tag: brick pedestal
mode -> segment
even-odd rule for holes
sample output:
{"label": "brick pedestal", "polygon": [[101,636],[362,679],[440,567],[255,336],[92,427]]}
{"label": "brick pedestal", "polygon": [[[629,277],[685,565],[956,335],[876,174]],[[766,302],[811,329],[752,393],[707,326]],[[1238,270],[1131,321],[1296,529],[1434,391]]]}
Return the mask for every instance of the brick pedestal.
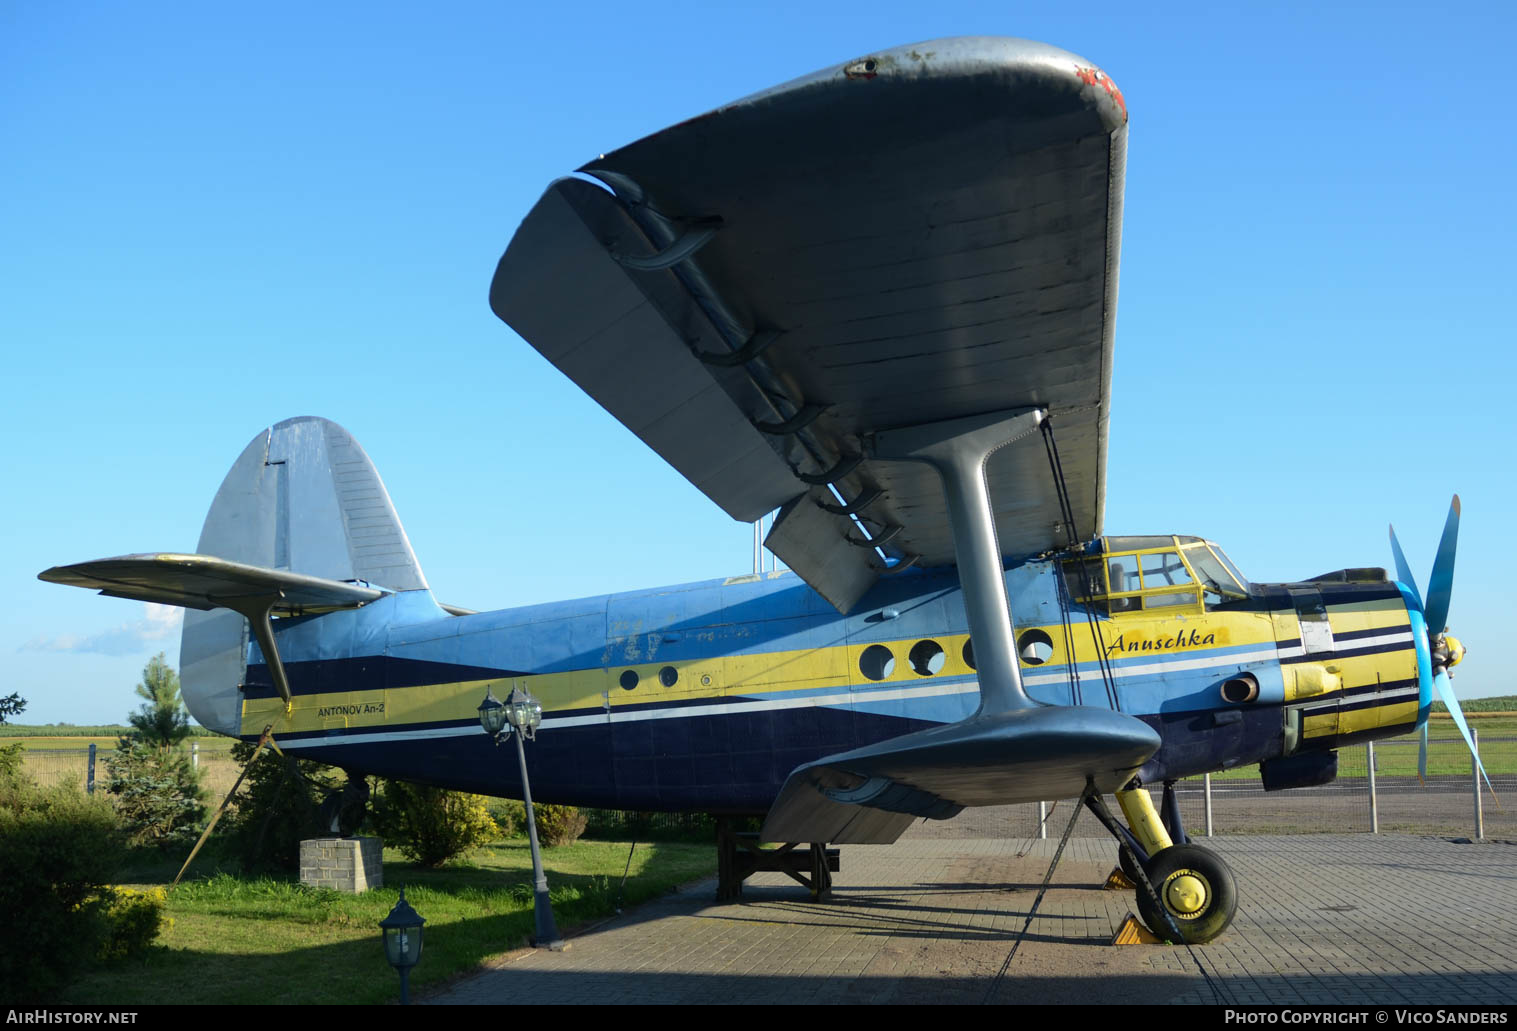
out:
{"label": "brick pedestal", "polygon": [[300,865],[300,882],[314,887],[329,888],[350,893],[356,893],[383,886],[381,839],[371,837],[310,839],[301,842]]}

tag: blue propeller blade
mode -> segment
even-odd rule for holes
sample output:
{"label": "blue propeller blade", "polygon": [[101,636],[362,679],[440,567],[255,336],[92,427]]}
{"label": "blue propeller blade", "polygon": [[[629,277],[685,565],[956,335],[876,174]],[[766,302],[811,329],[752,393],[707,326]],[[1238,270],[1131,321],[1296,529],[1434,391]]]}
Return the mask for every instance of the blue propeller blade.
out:
{"label": "blue propeller blade", "polygon": [[1458,701],[1453,692],[1450,679],[1446,671],[1440,671],[1434,678],[1434,686],[1440,698],[1446,705],[1452,718],[1462,734],[1480,772],[1485,778],[1488,787],[1494,796],[1495,792],[1476,750],[1475,745]]}
{"label": "blue propeller blade", "polygon": [[[1451,593],[1461,505],[1457,493],[1453,498],[1430,577],[1427,604],[1423,605],[1422,598],[1392,525],[1390,529],[1390,541],[1399,579],[1423,608],[1427,629],[1431,639],[1445,631]],[[1480,772],[1494,796],[1494,789],[1477,752],[1470,732],[1446,670],[1439,669],[1433,679],[1433,685],[1439,698],[1445,705],[1461,733]],[[1421,728],[1418,767],[1419,778],[1425,781],[1428,737],[1427,727],[1425,722]]]}
{"label": "blue propeller blade", "polygon": [[1422,605],[1422,597],[1415,578],[1412,574],[1403,552],[1400,546],[1392,525],[1390,529],[1390,542],[1396,566],[1398,580],[1408,588],[1421,607]]}
{"label": "blue propeller blade", "polygon": [[1452,585],[1460,514],[1460,503],[1458,495],[1454,495],[1435,559],[1426,599],[1425,615],[1429,632],[1436,635],[1445,631]]}

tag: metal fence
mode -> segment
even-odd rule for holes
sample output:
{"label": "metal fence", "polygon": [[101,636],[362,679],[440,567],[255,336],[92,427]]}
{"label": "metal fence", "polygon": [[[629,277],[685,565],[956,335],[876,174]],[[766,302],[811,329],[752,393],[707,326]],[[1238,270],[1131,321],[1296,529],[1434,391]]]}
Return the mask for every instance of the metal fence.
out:
{"label": "metal fence", "polygon": [[[1178,782],[1178,799],[1187,832],[1195,839],[1212,834],[1284,833],[1407,833],[1455,837],[1517,840],[1517,736],[1477,734],[1478,747],[1498,803],[1482,781],[1478,804],[1472,763],[1462,739],[1434,739],[1429,746],[1429,776],[1424,783],[1416,775],[1418,741],[1410,737],[1339,749],[1338,777],[1327,785],[1265,793],[1255,767]],[[918,823],[907,833],[914,837],[1057,838],[1065,831],[1074,802],[1045,803],[1043,807],[1033,804],[968,810],[952,820]],[[1073,834],[1080,837],[1104,837],[1107,833],[1089,812],[1081,812]]]}
{"label": "metal fence", "polygon": [[[1418,741],[1407,738],[1339,749],[1338,777],[1328,785],[1265,793],[1255,768],[1184,780],[1176,786],[1182,815],[1190,835],[1262,833],[1404,833],[1517,840],[1517,736],[1492,734],[1477,739],[1497,799],[1485,787],[1476,795],[1472,764],[1461,740],[1435,740],[1430,747],[1430,775],[1424,784],[1415,774]],[[1062,835],[1075,803],[1068,800],[1039,807],[1035,804],[970,809],[953,820],[920,822],[907,833],[914,837],[966,837],[1025,838]],[[599,836],[695,835],[713,823],[705,814],[646,814],[596,810],[586,812]],[[88,777],[89,749],[27,750],[25,766],[41,784],[73,782],[84,788]],[[240,769],[226,752],[200,752],[196,760],[211,799],[219,803],[235,782]],[[1102,837],[1107,833],[1089,813],[1080,814],[1074,833],[1082,837]],[[109,751],[99,751],[96,776],[102,786],[108,777],[103,762]]]}
{"label": "metal fence", "polygon": [[[33,747],[23,752],[25,768],[40,785],[48,786],[74,782],[82,791],[89,786],[93,753],[95,787],[102,790],[110,778],[105,762],[115,749],[72,748],[68,749],[41,749]],[[201,775],[202,783],[214,803],[220,803],[235,783],[242,767],[225,751],[201,750],[192,744],[186,748]]]}
{"label": "metal fence", "polygon": [[[1206,779],[1210,780],[1212,831],[1218,834],[1257,833],[1378,832],[1517,839],[1517,737],[1493,736],[1477,742],[1496,797],[1482,782],[1477,785],[1473,762],[1464,755],[1465,773],[1433,772],[1423,781],[1402,771],[1415,770],[1418,743],[1409,739],[1383,741],[1367,746],[1339,749],[1339,776],[1328,785],[1265,794],[1257,778],[1242,780],[1213,777],[1183,782],[1180,797],[1183,816],[1193,837],[1206,830]],[[1430,771],[1441,768],[1430,761]]]}

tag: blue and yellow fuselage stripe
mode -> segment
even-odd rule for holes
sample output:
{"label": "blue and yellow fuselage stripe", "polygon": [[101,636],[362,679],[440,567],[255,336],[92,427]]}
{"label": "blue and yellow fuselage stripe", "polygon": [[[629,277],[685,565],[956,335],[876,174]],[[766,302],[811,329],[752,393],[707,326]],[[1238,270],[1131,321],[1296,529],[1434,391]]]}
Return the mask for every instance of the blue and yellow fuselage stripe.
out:
{"label": "blue and yellow fuselage stripe", "polygon": [[[543,799],[644,808],[764,808],[795,765],[903,733],[965,718],[979,703],[956,581],[949,572],[894,577],[846,618],[816,604],[815,595],[791,576],[748,578],[473,616],[445,617],[425,591],[393,596],[362,609],[289,622],[278,633],[296,698],[287,714],[254,653],[243,705],[243,734],[252,737],[271,721],[281,744],[326,761],[388,775],[475,783],[478,790],[512,793],[512,777],[477,726],[476,709],[488,688],[500,697],[524,681],[545,707],[536,755]],[[1148,774],[1180,776],[1278,754],[1282,709],[1299,708],[1307,747],[1327,747],[1350,736],[1404,732],[1418,720],[1418,659],[1409,609],[1391,585],[1322,588],[1332,648],[1308,652],[1288,600],[1171,617],[1161,610],[1102,618],[1099,642],[1079,617],[1067,636],[1062,623],[1037,622],[1047,605],[1017,615],[1018,633],[1040,628],[1054,644],[1044,662],[1022,664],[1031,697],[1052,704],[1108,705],[1099,659],[1105,656],[1121,710],[1155,724],[1165,741]],[[1244,672],[1258,679],[1259,697],[1243,706],[1223,703],[1219,684]],[[1238,728],[1197,727],[1197,716],[1234,709]],[[932,663],[911,661],[922,642],[931,642]],[[865,661],[883,647],[894,665]]]}

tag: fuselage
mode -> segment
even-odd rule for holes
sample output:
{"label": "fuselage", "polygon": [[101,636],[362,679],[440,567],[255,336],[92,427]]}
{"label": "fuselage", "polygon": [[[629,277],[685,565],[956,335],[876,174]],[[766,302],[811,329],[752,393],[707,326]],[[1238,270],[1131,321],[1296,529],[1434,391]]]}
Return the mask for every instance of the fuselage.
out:
{"label": "fuselage", "polygon": [[[344,768],[490,794],[520,797],[518,769],[480,730],[476,710],[490,688],[500,697],[521,682],[544,704],[543,723],[528,753],[535,800],[623,809],[763,813],[793,768],[826,756],[973,715],[981,704],[968,629],[955,570],[909,570],[883,580],[845,617],[791,573],[764,574],[452,617],[424,590],[395,593],[359,609],[277,621],[276,637],[294,690],[294,708],[286,714],[254,645],[244,689],[242,734],[252,739],[270,722],[283,749]],[[1157,729],[1163,744],[1139,774],[1148,783],[1336,748],[1354,741],[1406,733],[1425,719],[1430,700],[1430,660],[1419,606],[1396,584],[1374,576],[1288,585],[1249,585],[1242,594],[1179,607],[1138,596],[1082,605],[1061,589],[1058,562],[1036,559],[1006,570],[1025,692],[1038,703],[1115,708]]]}

